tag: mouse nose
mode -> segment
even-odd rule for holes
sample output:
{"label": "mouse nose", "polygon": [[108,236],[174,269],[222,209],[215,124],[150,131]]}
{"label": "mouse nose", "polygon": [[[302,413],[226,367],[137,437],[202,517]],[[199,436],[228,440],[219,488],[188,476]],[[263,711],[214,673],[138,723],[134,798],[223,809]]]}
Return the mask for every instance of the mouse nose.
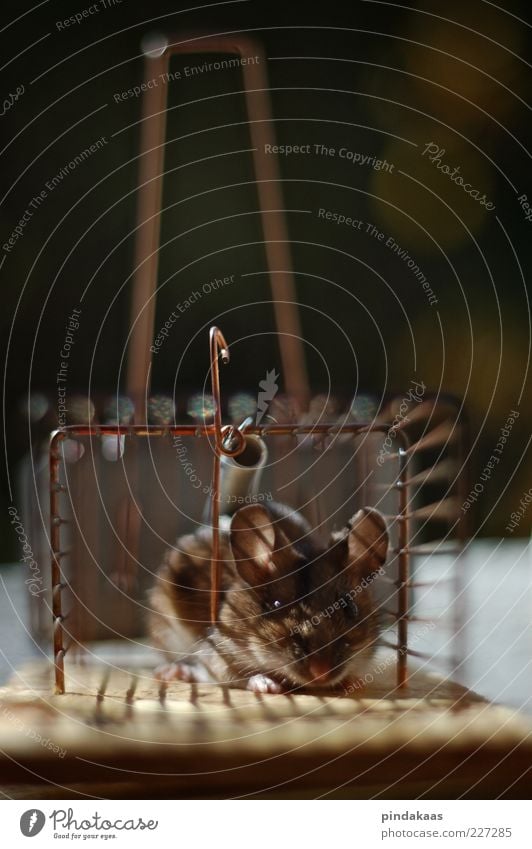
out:
{"label": "mouse nose", "polygon": [[331,664],[326,660],[317,657],[310,659],[308,668],[313,680],[323,682],[327,680],[331,675],[332,671]]}

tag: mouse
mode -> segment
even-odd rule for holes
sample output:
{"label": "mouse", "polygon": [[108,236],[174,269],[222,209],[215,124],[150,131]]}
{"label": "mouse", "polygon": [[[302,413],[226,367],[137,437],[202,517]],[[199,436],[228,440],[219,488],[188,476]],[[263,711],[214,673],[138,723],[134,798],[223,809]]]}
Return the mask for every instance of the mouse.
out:
{"label": "mouse", "polygon": [[174,547],[166,551],[149,594],[149,631],[154,645],[164,653],[166,660],[155,673],[160,681],[214,682],[262,693],[284,694],[304,689],[335,690],[362,679],[371,664],[380,630],[378,612],[373,596],[372,583],[384,570],[389,540],[385,519],[376,508],[364,507],[355,514],[343,529],[333,532],[325,545],[300,513],[278,502],[244,505],[231,516],[220,516],[221,593],[217,623],[210,622],[210,563],[212,551],[212,529],[207,526],[179,537]]}

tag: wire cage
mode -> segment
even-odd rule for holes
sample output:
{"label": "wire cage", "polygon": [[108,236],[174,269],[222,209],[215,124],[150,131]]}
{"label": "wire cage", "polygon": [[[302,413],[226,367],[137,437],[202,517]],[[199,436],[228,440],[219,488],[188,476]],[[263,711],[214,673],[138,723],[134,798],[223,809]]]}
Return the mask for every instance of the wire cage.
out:
{"label": "wire cage", "polygon": [[[147,594],[164,552],[181,533],[206,524],[212,529],[211,616],[216,621],[219,589],[219,517],[227,509],[227,495],[223,493],[223,463],[228,456],[238,460],[250,438],[258,437],[266,447],[269,459],[262,472],[260,486],[249,496],[254,502],[282,501],[305,516],[324,540],[362,506],[374,506],[385,516],[390,536],[390,551],[384,571],[375,581],[374,592],[383,625],[379,642],[396,655],[396,685],[400,688],[407,684],[410,663],[432,661],[449,674],[460,662],[460,560],[465,529],[458,516],[464,489],[463,452],[465,430],[455,401],[428,397],[421,385],[387,401],[377,410],[373,400],[363,395],[342,410],[338,400],[317,396],[306,413],[297,414],[287,396],[276,399],[259,424],[249,415],[238,425],[238,415],[252,412],[253,399],[243,394],[229,401],[233,424],[223,426],[218,367],[219,355],[228,360],[228,349],[220,330],[211,329],[212,396],[199,396],[187,406],[197,416],[194,424],[175,424],[172,402],[157,400],[163,424],[82,424],[59,429],[51,436],[49,462],[50,531],[55,692],[65,692],[65,658],[84,663],[100,656],[98,640],[127,640],[130,648],[146,645]],[[229,495],[233,503],[246,503],[246,494]]]}

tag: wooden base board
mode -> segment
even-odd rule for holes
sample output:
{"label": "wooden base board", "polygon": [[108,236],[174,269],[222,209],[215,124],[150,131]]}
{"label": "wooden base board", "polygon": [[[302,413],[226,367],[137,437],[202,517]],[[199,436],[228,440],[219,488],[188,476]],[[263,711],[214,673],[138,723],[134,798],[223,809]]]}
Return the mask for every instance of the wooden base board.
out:
{"label": "wooden base board", "polygon": [[0,784],[27,788],[31,799],[41,792],[48,798],[69,798],[88,795],[103,798],[217,798],[240,797],[283,798],[396,798],[519,797],[527,794],[532,766],[532,725],[528,719],[505,707],[490,704],[460,686],[420,669],[413,672],[406,688],[396,690],[394,659],[382,654],[383,671],[367,689],[348,695],[297,694],[289,696],[263,695],[212,685],[170,684],[163,692],[153,676],[153,667],[125,663],[124,656],[100,662],[67,665],[67,693],[52,696],[50,665],[40,664],[22,669],[9,687],[0,689]]}

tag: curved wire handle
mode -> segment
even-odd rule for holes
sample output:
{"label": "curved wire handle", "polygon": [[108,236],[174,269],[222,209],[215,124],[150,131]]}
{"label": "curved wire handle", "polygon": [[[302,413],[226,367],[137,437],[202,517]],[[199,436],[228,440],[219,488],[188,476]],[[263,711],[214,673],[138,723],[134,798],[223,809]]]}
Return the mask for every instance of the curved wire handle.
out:
{"label": "curved wire handle", "polygon": [[220,383],[219,372],[219,356],[226,365],[230,360],[230,356],[227,343],[223,334],[218,327],[214,326],[210,328],[210,348],[212,393],[214,404],[214,425],[215,429],[211,497],[212,551],[211,566],[211,590],[210,603],[211,623],[216,624],[218,613],[220,592],[221,564],[219,557],[219,528],[220,462],[222,454],[233,457],[241,453],[245,448],[246,444],[242,429],[247,421],[240,428],[230,425],[222,428]]}
{"label": "curved wire handle", "polygon": [[219,367],[219,356],[226,365],[230,360],[228,345],[222,332],[218,327],[214,326],[210,330],[210,348],[212,393],[214,405],[215,447],[215,453],[230,456],[237,456],[245,449],[245,439],[240,429],[232,425],[222,427],[221,418],[221,401]]}

